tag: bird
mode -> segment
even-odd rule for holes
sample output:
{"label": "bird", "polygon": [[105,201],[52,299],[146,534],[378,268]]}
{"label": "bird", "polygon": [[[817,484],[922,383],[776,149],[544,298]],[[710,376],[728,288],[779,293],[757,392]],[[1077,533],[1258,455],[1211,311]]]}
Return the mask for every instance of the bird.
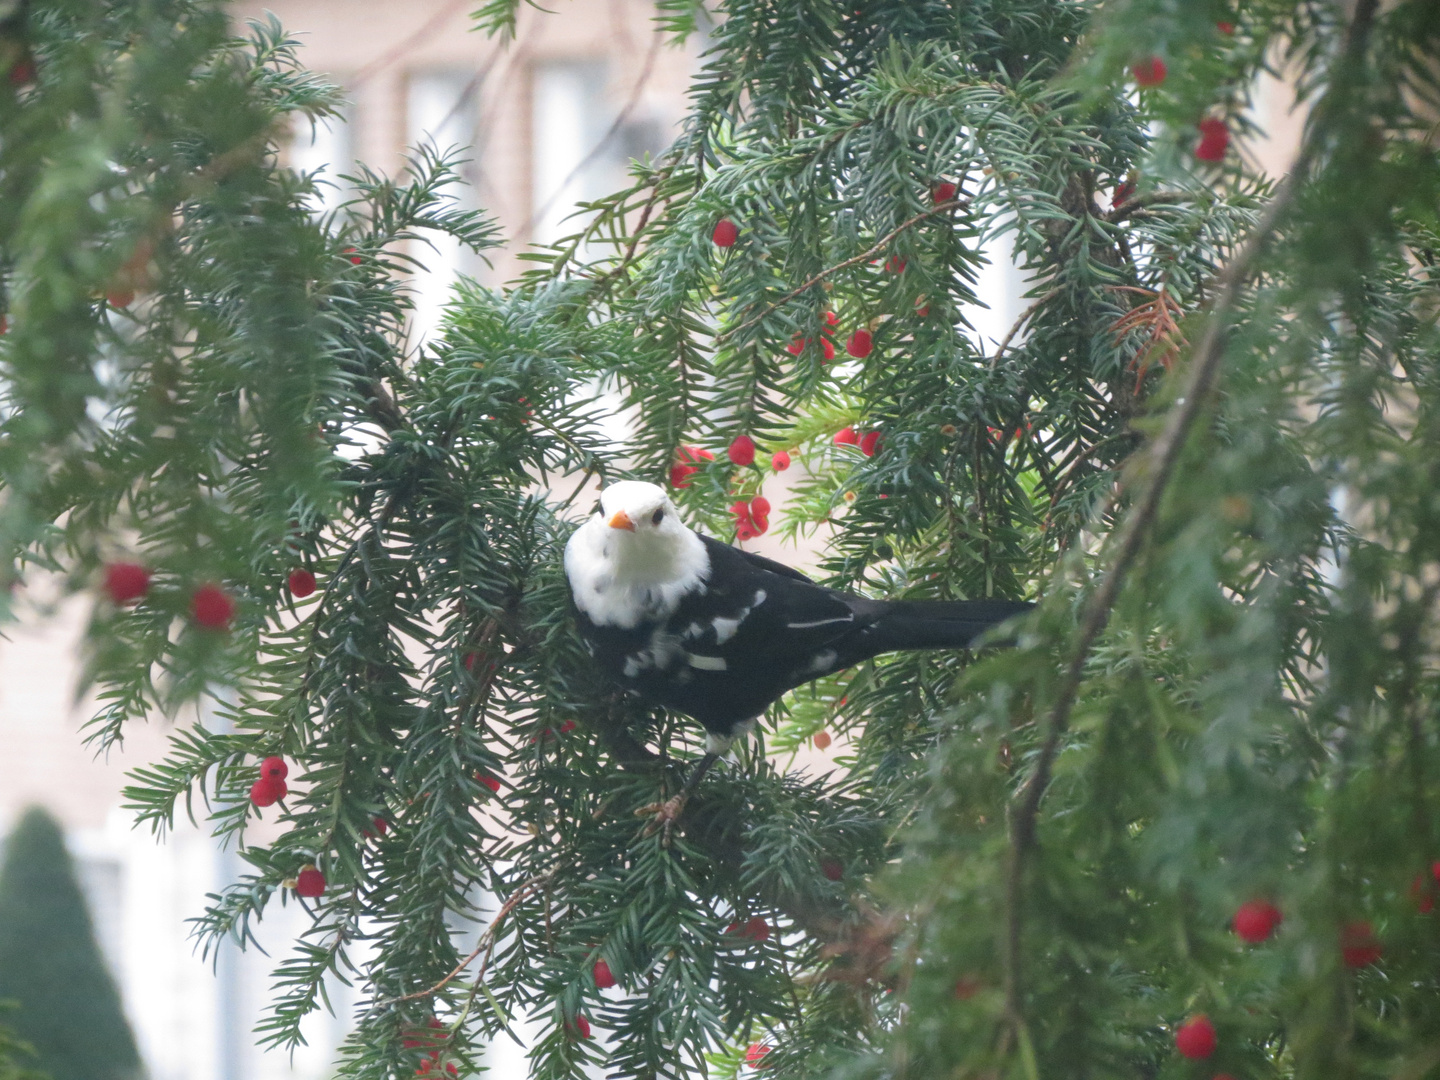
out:
{"label": "bird", "polygon": [[582,642],[599,668],[640,698],[690,716],[706,729],[705,751],[678,795],[647,809],[668,829],[703,776],[737,739],[749,734],[769,706],[793,688],[884,653],[906,650],[966,648],[996,626],[1033,608],[1027,601],[916,601],[872,599],[822,586],[792,567],[698,533],[687,526],[664,489],[648,482],[625,480],[612,482],[601,491],[597,512],[570,535],[563,560]]}

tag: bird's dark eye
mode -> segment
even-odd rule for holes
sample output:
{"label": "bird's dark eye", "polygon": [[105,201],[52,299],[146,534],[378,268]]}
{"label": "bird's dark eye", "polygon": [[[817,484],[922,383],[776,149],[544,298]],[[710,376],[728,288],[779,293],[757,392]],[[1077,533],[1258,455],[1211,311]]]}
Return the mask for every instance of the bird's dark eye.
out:
{"label": "bird's dark eye", "polygon": [[662,508],[655,511],[651,518],[652,524],[655,526],[659,526],[662,522],[664,518],[664,509]]}

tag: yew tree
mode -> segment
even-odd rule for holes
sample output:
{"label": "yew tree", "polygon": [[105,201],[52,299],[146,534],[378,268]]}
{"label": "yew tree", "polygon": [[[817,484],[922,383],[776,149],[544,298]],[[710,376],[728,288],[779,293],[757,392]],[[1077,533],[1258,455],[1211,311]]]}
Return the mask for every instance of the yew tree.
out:
{"label": "yew tree", "polygon": [[[282,165],[293,119],[333,115],[340,92],[302,70],[278,25],[233,28],[204,0],[33,0],[0,6],[0,280],[3,297],[0,541],[11,617],[36,617],[42,579],[94,596],[85,675],[101,703],[88,735],[103,748],[150,714],[183,710],[170,754],[127,789],[139,821],[163,833],[181,812],[203,819],[248,865],[195,928],[206,949],[245,945],[271,905],[301,904],[314,921],[277,965],[277,995],[257,1037],[291,1047],[333,978],[357,982],[362,1001],[338,1069],[358,1079],[473,1071],[521,1017],[539,1021],[533,1076],[722,1077],[755,1067],[777,1077],[1424,1077],[1440,1059],[1440,791],[1434,641],[1440,580],[1439,1],[1426,0],[663,0],[655,14],[671,36],[709,35],[681,135],[504,288],[461,283],[441,333],[418,349],[407,339],[408,277],[437,229],[483,251],[497,232],[446,196],[455,156],[422,148],[399,180],[359,170],[347,206],[321,215],[317,177]],[[635,812],[675,792],[701,743],[698,725],[623,693],[595,670],[577,641],[559,552],[601,483],[627,476],[666,484],[694,526],[742,545],[764,530],[802,539],[827,584],[880,597],[1039,600],[1011,649],[887,656],[800,689],[770,711],[754,741],[704,780],[669,840]],[[1283,176],[1261,173],[1253,97],[1266,72],[1295,90],[1304,134]],[[1013,256],[1025,282],[1018,320],[999,340],[972,331],[980,264]],[[493,35],[513,34],[519,0],[490,0],[474,16]],[[826,771],[787,769],[791,750],[835,738]],[[617,444],[601,423],[622,405],[631,433]]]}

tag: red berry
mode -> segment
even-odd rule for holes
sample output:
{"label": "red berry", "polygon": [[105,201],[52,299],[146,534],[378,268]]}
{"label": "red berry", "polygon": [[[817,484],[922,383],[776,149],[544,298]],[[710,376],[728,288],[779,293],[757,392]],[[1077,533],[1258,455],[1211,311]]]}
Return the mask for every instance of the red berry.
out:
{"label": "red berry", "polygon": [[712,240],[716,246],[724,248],[733,247],[738,237],[738,226],[728,218],[723,218],[715,225],[712,235]]}
{"label": "red berry", "polygon": [[26,54],[15,61],[10,70],[8,76],[11,85],[17,87],[28,85],[34,81],[37,75],[37,69],[32,57]]}
{"label": "red berry", "polygon": [[613,975],[607,962],[602,959],[595,962],[593,969],[593,975],[595,983],[598,989],[606,989],[617,985],[617,981]]}
{"label": "red berry", "polygon": [[[591,1038],[591,1026],[587,1018],[582,1015],[575,1016],[574,1029],[582,1039],[587,1039]],[[729,246],[728,244],[721,246]]]}
{"label": "red berry", "polygon": [[859,441],[859,437],[852,427],[848,426],[836,433],[832,440],[833,444],[837,446],[850,445],[858,445]]}
{"label": "red berry", "polygon": [[284,798],[289,791],[283,778],[273,776],[263,775],[250,787],[250,799],[253,805],[260,807],[267,807]]}
{"label": "red berry", "polygon": [[820,865],[821,873],[829,880],[838,882],[843,878],[843,867],[841,863],[833,859],[823,861]]}
{"label": "red berry", "polygon": [[304,598],[315,592],[316,586],[316,579],[314,574],[306,569],[298,569],[291,572],[288,577],[288,587],[293,596],[297,598]]}
{"label": "red berry", "polygon": [[1410,887],[1410,896],[1421,914],[1429,914],[1434,910],[1435,904],[1434,890],[1424,871],[1416,875]]}
{"label": "red berry", "polygon": [[893,255],[886,261],[886,269],[893,273],[899,273],[903,272],[906,266],[906,259],[898,255]]}
{"label": "red berry", "polygon": [[1196,1060],[1211,1057],[1216,1047],[1217,1041],[1214,1026],[1207,1016],[1200,1014],[1187,1020],[1176,1030],[1175,1041],[1177,1049],[1181,1055],[1189,1059]]}
{"label": "red berry", "polygon": [[854,331],[847,340],[845,347],[846,351],[851,357],[864,358],[871,354],[873,346],[872,334],[869,330],[861,328]]}
{"label": "red berry", "polygon": [[1207,117],[1198,122],[1197,127],[1201,133],[1201,138],[1195,150],[1195,154],[1198,159],[1209,162],[1217,162],[1223,160],[1228,146],[1229,132],[1224,120],[1217,117]]}
{"label": "red berry", "polygon": [[833,341],[828,337],[824,337],[821,342],[822,352],[825,361],[831,361],[835,358],[836,352]]}
{"label": "red berry", "polygon": [[133,289],[123,288],[113,288],[107,292],[106,299],[111,306],[118,309],[128,308],[135,298],[135,293]]}
{"label": "red berry", "polygon": [[1167,72],[1167,67],[1162,59],[1152,56],[1136,62],[1131,69],[1137,84],[1142,87],[1152,87],[1157,86],[1164,82]]}
{"label": "red berry", "polygon": [[979,979],[973,976],[965,975],[956,981],[953,992],[955,997],[959,1000],[968,1000],[976,995],[982,988],[982,984]]}
{"label": "red berry", "polygon": [[768,924],[763,918],[756,916],[746,922],[742,932],[744,936],[756,942],[763,942],[769,939],[771,930]]}
{"label": "red berry", "polygon": [[742,434],[736,437],[729,446],[727,453],[731,462],[738,466],[748,466],[754,463],[756,451],[755,443],[750,436]]}
{"label": "red berry", "polygon": [[261,776],[277,778],[282,780],[288,778],[288,766],[281,756],[270,756],[263,760],[260,767]]}
{"label": "red berry", "polygon": [[1437,883],[1440,883],[1440,859],[1432,863],[1431,871],[1434,879]]}
{"label": "red berry", "polygon": [[763,1059],[771,1052],[771,1047],[762,1043],[753,1043],[746,1049],[745,1060],[752,1068],[759,1069],[765,1067]]}
{"label": "red berry", "polygon": [[862,453],[867,457],[874,456],[880,444],[881,436],[878,431],[870,431],[860,438],[859,445]]}
{"label": "red berry", "polygon": [[676,464],[671,467],[669,474],[670,487],[678,489],[688,487],[690,482],[689,477],[699,471],[698,467],[690,465]]}
{"label": "red berry", "polygon": [[572,719],[566,719],[561,725],[559,730],[560,734],[567,734],[572,731],[577,727],[577,723]]}
{"label": "red berry", "polygon": [[326,890],[326,880],[324,874],[314,866],[308,866],[300,871],[296,880],[295,891],[300,897],[313,898],[321,896]]}
{"label": "red berry", "polygon": [[1343,961],[1349,968],[1358,968],[1368,966],[1378,961],[1383,952],[1383,946],[1374,934],[1371,924],[1364,920],[1347,923],[1341,930],[1341,948]]}
{"label": "red berry", "polygon": [[487,774],[477,773],[476,778],[478,782],[496,794],[500,791],[501,785],[500,781],[496,778]]}
{"label": "red berry", "polygon": [[145,596],[148,591],[150,576],[148,571],[142,564],[126,562],[109,563],[105,568],[104,589],[114,604],[123,605],[137,601]]}
{"label": "red berry", "polygon": [[1230,22],[1217,22],[1216,25],[1218,31],[1227,36],[1233,35],[1235,31],[1235,25]]}
{"label": "red berry", "polygon": [[786,350],[791,356],[799,356],[803,351],[808,342],[797,332],[792,338],[791,342],[787,345]]}
{"label": "red berry", "polygon": [[1232,923],[1235,933],[1245,941],[1251,944],[1257,944],[1267,940],[1282,921],[1282,914],[1276,906],[1264,900],[1252,900],[1241,905],[1236,911]]}
{"label": "red berry", "polygon": [[214,584],[205,584],[196,589],[192,596],[191,609],[195,621],[201,626],[208,629],[227,629],[236,611],[235,601],[219,586]]}
{"label": "red berry", "polygon": [[938,205],[953,200],[957,192],[957,186],[951,181],[941,181],[932,187],[932,198],[934,203]]}
{"label": "red berry", "polygon": [[741,500],[731,504],[729,509],[736,521],[737,526],[749,522],[751,517],[749,501]]}
{"label": "red berry", "polygon": [[1118,206],[1129,200],[1136,193],[1136,185],[1134,181],[1126,179],[1115,188],[1112,198],[1112,204]]}
{"label": "red berry", "polygon": [[915,310],[918,317],[924,318],[929,316],[930,311],[930,305],[926,302],[917,302]]}
{"label": "red berry", "polygon": [[775,472],[783,471],[789,468],[791,464],[791,458],[787,451],[779,451],[772,455],[772,467]]}
{"label": "red berry", "polygon": [[5,314],[0,314],[0,335],[3,335],[8,332],[8,318]]}
{"label": "red berry", "polygon": [[[824,321],[827,327],[833,328],[838,325],[839,321],[838,316],[832,311],[828,311],[824,313]],[[830,330],[822,328],[822,333],[830,333]]]}
{"label": "red berry", "polygon": [[382,836],[388,832],[388,822],[382,817],[376,817],[371,820],[376,833]]}
{"label": "red berry", "polygon": [[351,246],[343,249],[343,254],[349,256],[349,261],[355,265],[361,265],[362,259],[358,253],[356,248]]}
{"label": "red berry", "polygon": [[815,734],[812,738],[812,742],[816,749],[823,751],[827,749],[831,745],[832,739],[828,732],[820,731]]}
{"label": "red berry", "polygon": [[750,510],[752,517],[768,517],[771,507],[769,500],[762,495],[758,495],[750,501]]}

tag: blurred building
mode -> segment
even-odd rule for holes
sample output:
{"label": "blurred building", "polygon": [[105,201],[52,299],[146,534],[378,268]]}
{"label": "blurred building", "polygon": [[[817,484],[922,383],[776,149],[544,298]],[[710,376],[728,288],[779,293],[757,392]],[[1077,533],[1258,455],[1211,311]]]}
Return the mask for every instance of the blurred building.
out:
{"label": "blurred building", "polygon": [[[325,202],[333,206],[345,197],[342,176],[359,160],[380,173],[399,174],[408,150],[425,142],[462,151],[461,181],[452,191],[462,205],[487,209],[499,223],[508,244],[486,264],[439,240],[424,256],[428,272],[416,279],[416,338],[433,329],[456,273],[496,284],[517,274],[525,245],[556,239],[576,225],[564,221],[577,203],[621,186],[629,159],[661,150],[674,137],[699,44],[678,47],[652,30],[653,0],[569,0],[551,15],[522,2],[515,41],[501,44],[472,29],[473,0],[275,0],[231,4],[237,23],[274,14],[299,41],[301,63],[346,87],[350,104],[340,121],[296,131],[288,150],[293,166],[335,178]],[[93,699],[75,697],[81,673],[78,646],[91,601],[81,596],[64,603],[47,619],[32,618],[0,640],[0,751],[9,763],[0,790],[0,837],[31,803],[47,806],[67,828],[103,950],[115,974],[151,1080],[318,1080],[329,1075],[354,997],[344,986],[331,986],[337,1017],[314,1016],[296,1053],[257,1050],[253,1030],[270,992],[270,972],[308,922],[296,904],[271,909],[257,931],[269,955],[227,947],[206,960],[196,952],[188,921],[202,913],[207,897],[241,874],[240,859],[182,817],[162,844],[147,829],[135,830],[123,793],[126,771],[163,757],[172,723],[159,719],[128,731],[124,746],[99,759],[83,743],[82,723],[93,713]],[[490,1061],[498,1076],[525,1075],[520,1051],[506,1040]],[[32,581],[27,599],[44,603],[45,581]]]}

